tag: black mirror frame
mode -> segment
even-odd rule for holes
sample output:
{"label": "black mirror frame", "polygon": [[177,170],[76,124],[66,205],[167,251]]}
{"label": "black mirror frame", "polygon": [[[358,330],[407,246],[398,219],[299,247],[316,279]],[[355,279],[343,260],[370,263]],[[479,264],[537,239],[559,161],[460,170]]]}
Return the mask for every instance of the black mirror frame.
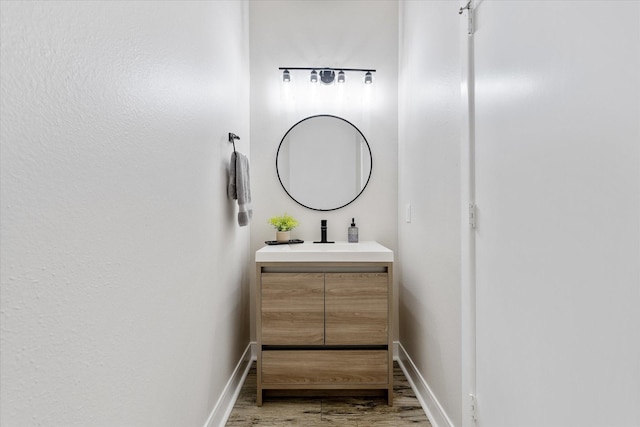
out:
{"label": "black mirror frame", "polygon": [[[352,123],[342,117],[326,114],[320,114],[318,115],[310,116],[303,119],[294,124],[284,135],[278,147],[276,155],[276,171],[280,184],[285,192],[293,201],[306,208],[317,211],[331,211],[340,209],[347,206],[352,203],[364,192],[370,181],[373,169],[373,156],[371,148],[364,134]],[[314,208],[306,205],[300,202],[294,197],[291,195],[285,186],[280,175],[278,167],[278,159],[280,150],[288,134],[298,125],[307,120],[319,117],[328,117],[342,120],[354,128],[361,136],[366,144],[369,151],[370,160],[371,168],[370,166],[369,174],[365,183],[359,193],[351,200],[345,204],[334,208],[326,209]]]}

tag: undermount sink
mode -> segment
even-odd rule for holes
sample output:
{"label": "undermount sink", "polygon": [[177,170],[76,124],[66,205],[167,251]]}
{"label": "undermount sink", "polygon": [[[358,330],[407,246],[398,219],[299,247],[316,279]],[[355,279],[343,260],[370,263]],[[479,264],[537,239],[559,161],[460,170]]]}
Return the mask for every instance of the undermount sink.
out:
{"label": "undermount sink", "polygon": [[316,244],[312,242],[306,242],[299,244],[275,245],[269,245],[265,246],[256,252],[256,262],[393,262],[393,251],[374,241],[363,241],[365,242],[354,243],[340,242],[321,244]]}

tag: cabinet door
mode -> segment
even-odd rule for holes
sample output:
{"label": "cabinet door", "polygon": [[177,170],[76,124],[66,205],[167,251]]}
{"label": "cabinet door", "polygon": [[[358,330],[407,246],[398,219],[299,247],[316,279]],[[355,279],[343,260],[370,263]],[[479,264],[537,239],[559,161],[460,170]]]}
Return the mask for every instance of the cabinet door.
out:
{"label": "cabinet door", "polygon": [[262,273],[261,278],[261,339],[263,345],[324,345],[324,273]]}
{"label": "cabinet door", "polygon": [[388,344],[388,273],[327,273],[325,277],[325,344],[330,345],[381,345]]}

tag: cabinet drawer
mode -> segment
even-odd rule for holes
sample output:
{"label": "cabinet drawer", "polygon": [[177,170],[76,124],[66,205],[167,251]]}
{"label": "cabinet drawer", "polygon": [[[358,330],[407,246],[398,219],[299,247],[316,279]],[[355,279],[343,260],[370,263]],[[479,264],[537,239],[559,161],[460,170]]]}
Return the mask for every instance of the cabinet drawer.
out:
{"label": "cabinet drawer", "polygon": [[271,350],[262,352],[262,382],[266,385],[294,385],[303,387],[317,385],[383,385],[388,383],[388,352],[384,350]]}

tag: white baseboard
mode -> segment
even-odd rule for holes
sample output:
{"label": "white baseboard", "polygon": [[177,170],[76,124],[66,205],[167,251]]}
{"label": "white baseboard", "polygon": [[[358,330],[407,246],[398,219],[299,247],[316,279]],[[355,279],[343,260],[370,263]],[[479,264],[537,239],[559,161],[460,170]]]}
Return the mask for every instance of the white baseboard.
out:
{"label": "white baseboard", "polygon": [[257,361],[257,342],[250,342],[251,350],[251,360],[253,361]]}
{"label": "white baseboard", "polygon": [[[397,360],[421,405],[433,427],[455,427],[440,404],[430,388],[399,341],[397,344]],[[395,354],[396,343],[394,343],[394,352]]]}
{"label": "white baseboard", "polygon": [[241,389],[248,374],[255,349],[255,343],[249,343],[238,363],[208,419],[204,427],[223,427],[226,423],[231,413]]}

